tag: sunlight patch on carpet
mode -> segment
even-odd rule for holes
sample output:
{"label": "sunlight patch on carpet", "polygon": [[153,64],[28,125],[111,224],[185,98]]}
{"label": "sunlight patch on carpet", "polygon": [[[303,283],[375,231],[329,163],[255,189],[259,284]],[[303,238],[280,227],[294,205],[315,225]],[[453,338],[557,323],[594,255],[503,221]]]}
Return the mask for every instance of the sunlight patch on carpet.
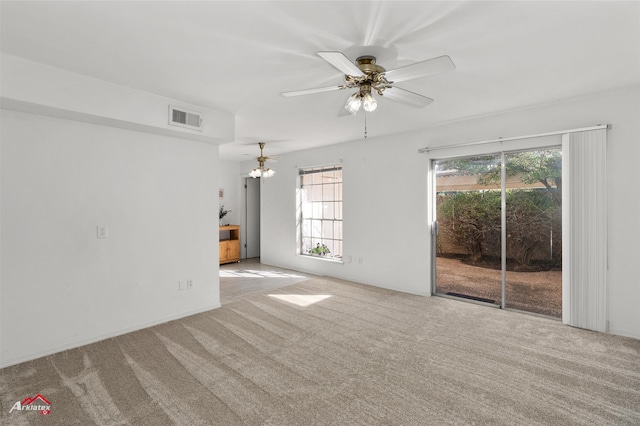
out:
{"label": "sunlight patch on carpet", "polygon": [[304,307],[309,306],[316,303],[326,299],[332,297],[331,295],[311,295],[289,294],[270,294],[267,296],[293,304]]}
{"label": "sunlight patch on carpet", "polygon": [[304,278],[303,276],[279,271],[257,270],[222,270],[222,268],[219,272],[219,277],[234,278],[242,277],[245,278]]}

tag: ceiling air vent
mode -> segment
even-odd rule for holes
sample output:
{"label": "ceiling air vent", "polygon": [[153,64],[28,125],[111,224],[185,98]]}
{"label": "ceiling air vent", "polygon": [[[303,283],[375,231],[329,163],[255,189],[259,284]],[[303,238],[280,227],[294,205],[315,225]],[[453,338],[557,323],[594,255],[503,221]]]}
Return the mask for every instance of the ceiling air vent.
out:
{"label": "ceiling air vent", "polygon": [[202,131],[202,116],[199,112],[188,111],[181,108],[177,108],[169,105],[169,124],[171,125],[178,126],[195,130]]}

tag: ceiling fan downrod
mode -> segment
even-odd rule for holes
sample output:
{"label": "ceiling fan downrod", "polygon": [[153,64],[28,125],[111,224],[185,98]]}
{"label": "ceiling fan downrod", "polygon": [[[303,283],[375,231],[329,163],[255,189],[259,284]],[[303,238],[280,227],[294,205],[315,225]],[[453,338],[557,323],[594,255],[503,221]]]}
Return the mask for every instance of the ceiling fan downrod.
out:
{"label": "ceiling fan downrod", "polygon": [[356,64],[361,71],[366,74],[379,73],[377,74],[383,73],[386,71],[384,68],[376,64],[376,59],[374,56],[364,55],[366,56],[361,56],[356,59]]}

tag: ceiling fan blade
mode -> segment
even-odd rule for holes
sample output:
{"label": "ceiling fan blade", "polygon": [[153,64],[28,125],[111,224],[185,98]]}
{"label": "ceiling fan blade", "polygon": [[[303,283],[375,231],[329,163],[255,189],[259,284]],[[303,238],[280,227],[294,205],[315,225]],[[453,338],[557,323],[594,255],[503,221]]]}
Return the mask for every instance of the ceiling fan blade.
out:
{"label": "ceiling fan blade", "polygon": [[364,73],[350,60],[346,57],[343,53],[334,51],[321,51],[316,53],[317,54],[343,73],[347,75],[359,77],[363,77]]}
{"label": "ceiling fan blade", "polygon": [[382,97],[386,98],[418,108],[422,108],[428,105],[434,101],[433,99],[395,86],[391,86],[384,90]]}
{"label": "ceiling fan blade", "polygon": [[455,65],[449,56],[446,55],[442,56],[394,69],[385,72],[385,76],[389,82],[399,82],[450,71],[456,69]]}
{"label": "ceiling fan blade", "polygon": [[298,96],[303,95],[318,93],[339,90],[346,88],[346,86],[330,86],[326,87],[301,90],[297,91],[283,92],[282,95],[286,97]]}
{"label": "ceiling fan blade", "polygon": [[266,157],[266,162],[272,163],[276,163],[279,162],[275,159],[271,157]]}

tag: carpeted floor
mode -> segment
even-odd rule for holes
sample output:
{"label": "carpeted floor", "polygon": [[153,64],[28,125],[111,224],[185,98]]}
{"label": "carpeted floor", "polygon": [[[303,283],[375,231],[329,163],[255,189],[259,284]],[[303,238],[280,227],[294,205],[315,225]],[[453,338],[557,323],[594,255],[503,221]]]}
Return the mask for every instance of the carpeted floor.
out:
{"label": "carpeted floor", "polygon": [[[283,288],[252,295],[211,311],[0,370],[1,425],[41,424],[224,425],[416,425],[460,424],[523,425],[593,425],[640,424],[640,341],[571,328],[553,320],[436,297],[419,297],[336,280],[314,278]],[[51,414],[10,411],[16,401],[39,394],[51,403]]]}

